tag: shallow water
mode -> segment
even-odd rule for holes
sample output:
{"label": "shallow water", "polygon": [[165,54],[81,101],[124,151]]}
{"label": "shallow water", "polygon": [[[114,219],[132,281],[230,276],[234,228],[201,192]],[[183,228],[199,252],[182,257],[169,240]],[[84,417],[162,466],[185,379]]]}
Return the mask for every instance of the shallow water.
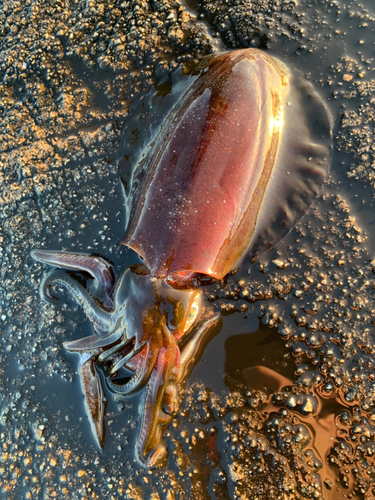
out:
{"label": "shallow water", "polygon": [[[167,2],[117,4],[118,13],[105,2],[90,10],[83,1],[73,8],[66,3],[45,8],[21,6],[18,11],[10,1],[0,7],[3,18],[0,46],[1,96],[0,182],[1,189],[1,338],[3,346],[0,357],[2,465],[0,469],[0,498],[155,498],[280,498],[368,499],[373,498],[375,414],[374,370],[375,308],[373,284],[374,226],[374,74],[375,12],[371,0],[359,2],[280,2],[278,6],[267,2],[210,3],[202,1],[190,5],[189,12],[199,9],[195,18],[184,18],[185,7]],[[124,231],[125,212],[118,170],[125,176],[169,109],[172,100],[170,75],[184,59],[199,58],[213,50],[259,44],[310,80],[330,106],[335,124],[331,173],[316,202],[286,238],[252,264],[246,264],[222,286],[216,285],[211,288],[211,305],[222,312],[223,328],[210,342],[187,383],[185,400],[166,437],[170,455],[166,470],[146,472],[135,463],[133,451],[139,423],[138,408],[141,396],[118,401],[108,394],[107,437],[103,454],[97,450],[86,418],[77,370],[77,357],[64,351],[63,341],[91,334],[91,325],[67,294],[54,307],[40,302],[38,286],[47,269],[29,258],[31,248],[97,252],[113,261],[118,275],[138,257],[119,244]],[[160,107],[150,107],[148,88],[155,82],[166,96]],[[146,95],[142,120],[134,110]],[[156,39],[155,26],[162,39]]]}

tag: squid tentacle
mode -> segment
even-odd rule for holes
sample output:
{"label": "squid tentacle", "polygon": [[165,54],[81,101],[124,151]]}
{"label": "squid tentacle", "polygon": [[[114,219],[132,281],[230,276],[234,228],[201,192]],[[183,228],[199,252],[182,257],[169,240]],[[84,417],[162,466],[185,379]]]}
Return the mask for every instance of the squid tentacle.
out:
{"label": "squid tentacle", "polygon": [[104,307],[110,310],[113,306],[112,296],[115,282],[115,278],[112,266],[103,258],[86,254],[78,254],[66,252],[38,250],[34,250],[30,253],[34,259],[38,261],[72,270],[88,272],[94,280],[95,290],[102,298]]}
{"label": "squid tentacle", "polygon": [[76,280],[70,276],[64,271],[58,269],[52,271],[45,277],[40,286],[40,293],[44,300],[48,302],[55,299],[50,293],[50,289],[52,285],[57,283],[62,285],[68,289],[72,294],[77,303],[81,305],[87,317],[93,324],[95,329],[102,335],[108,332],[112,322],[111,313],[99,306],[84,287]]}

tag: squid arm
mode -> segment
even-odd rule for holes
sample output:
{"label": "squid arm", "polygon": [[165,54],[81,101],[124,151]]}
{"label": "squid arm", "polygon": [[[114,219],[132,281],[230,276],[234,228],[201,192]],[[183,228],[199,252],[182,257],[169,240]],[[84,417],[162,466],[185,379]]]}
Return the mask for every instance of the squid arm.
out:
{"label": "squid arm", "polygon": [[115,277],[111,264],[104,259],[98,256],[93,256],[86,254],[78,254],[66,252],[54,251],[34,250],[30,253],[34,259],[38,261],[70,270],[83,271],[89,273],[94,280],[95,290],[95,295],[102,299],[103,305],[106,309],[111,309],[113,306],[112,296],[115,282]]}
{"label": "squid arm", "polygon": [[142,412],[142,420],[141,429],[136,446],[136,458],[146,468],[152,468],[159,465],[165,459],[167,450],[163,440],[163,431],[170,422],[173,414],[177,412],[179,407],[178,394],[178,386],[186,380],[199,358],[214,328],[219,327],[221,320],[220,315],[216,315],[207,321],[183,343],[182,347],[178,346],[175,338],[171,335],[167,344],[160,349],[156,362],[146,388],[145,400]]}
{"label": "squid arm", "polygon": [[85,354],[80,355],[79,372],[84,398],[86,412],[88,416],[93,434],[97,443],[100,448],[103,448],[105,439],[105,415],[107,404],[107,400],[104,394],[100,378],[96,366],[96,356],[93,354]]}

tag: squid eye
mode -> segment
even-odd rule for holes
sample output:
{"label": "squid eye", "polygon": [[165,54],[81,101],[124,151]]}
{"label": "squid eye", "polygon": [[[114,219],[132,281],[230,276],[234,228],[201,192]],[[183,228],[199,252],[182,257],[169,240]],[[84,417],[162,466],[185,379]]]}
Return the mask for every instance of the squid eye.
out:
{"label": "squid eye", "polygon": [[185,326],[184,331],[187,331],[192,325],[195,321],[198,315],[200,307],[200,296],[201,295],[197,294],[194,299],[191,305]]}

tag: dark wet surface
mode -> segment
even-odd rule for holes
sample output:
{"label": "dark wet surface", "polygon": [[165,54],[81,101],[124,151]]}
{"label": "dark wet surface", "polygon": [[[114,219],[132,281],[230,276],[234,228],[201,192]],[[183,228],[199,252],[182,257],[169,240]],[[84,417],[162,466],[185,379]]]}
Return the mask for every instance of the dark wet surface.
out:
{"label": "dark wet surface", "polygon": [[[371,0],[360,2],[248,2],[189,2],[190,7],[168,0],[156,2],[29,2],[3,2],[0,8],[0,69],[1,295],[0,312],[2,349],[0,354],[1,432],[0,498],[205,499],[213,498],[306,499],[370,499],[374,497],[375,457],[375,369],[374,232],[374,73],[375,11]],[[77,373],[77,356],[65,352],[62,342],[91,334],[91,326],[66,292],[55,307],[41,302],[37,288],[47,269],[31,260],[31,248],[96,252],[114,261],[117,276],[138,257],[119,245],[124,229],[125,212],[118,168],[124,176],[136,160],[142,145],[152,136],[173,101],[170,93],[158,108],[150,109],[147,97],[143,119],[135,124],[132,102],[141,99],[155,82],[163,93],[171,88],[170,72],[215,50],[253,45],[266,49],[311,81],[330,105],[335,124],[331,173],[316,202],[283,241],[250,265],[246,264],[223,285],[209,287],[211,306],[223,312],[223,329],[206,348],[186,387],[186,397],[166,436],[170,457],[166,469],[147,473],[134,462],[134,447],[139,421],[138,408],[141,396],[117,401],[108,394],[107,437],[103,453],[99,453],[90,432]]]}

